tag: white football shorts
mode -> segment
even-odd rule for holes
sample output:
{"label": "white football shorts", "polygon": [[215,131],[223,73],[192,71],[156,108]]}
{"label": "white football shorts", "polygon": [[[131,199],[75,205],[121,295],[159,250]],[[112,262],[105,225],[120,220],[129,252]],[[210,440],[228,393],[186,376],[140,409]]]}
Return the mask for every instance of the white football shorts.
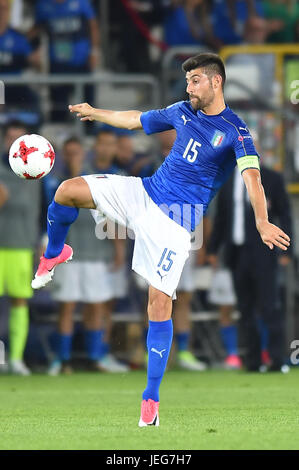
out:
{"label": "white football shorts", "polygon": [[51,286],[52,296],[54,300],[61,302],[71,302],[100,303],[105,302],[113,299],[125,297],[127,293],[128,285],[126,268],[121,268],[117,271],[111,271],[109,264],[101,261],[73,261],[72,263],[66,264],[62,264],[56,267],[55,275]]}
{"label": "white football shorts", "polygon": [[108,174],[106,175],[88,175],[83,177],[89,186],[98,214],[98,223],[103,222],[103,216],[133,230],[135,237],[135,241],[132,264],[132,269],[147,280],[150,285],[172,297],[175,298],[175,293],[185,262],[188,257],[191,244],[190,233],[184,228],[168,217],[153,201],[144,189],[141,178]]}

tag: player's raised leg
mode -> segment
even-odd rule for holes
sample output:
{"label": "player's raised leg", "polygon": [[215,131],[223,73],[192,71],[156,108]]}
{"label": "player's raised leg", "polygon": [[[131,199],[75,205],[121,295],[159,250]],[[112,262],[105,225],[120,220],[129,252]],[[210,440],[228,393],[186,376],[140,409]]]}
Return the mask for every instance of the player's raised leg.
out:
{"label": "player's raised leg", "polygon": [[40,259],[40,263],[34,279],[32,282],[32,288],[38,289],[46,285],[52,279],[55,267],[61,263],[66,262],[72,258],[73,252],[72,248],[64,242],[71,224],[76,220],[79,212],[79,208],[84,208],[95,209],[95,205],[88,185],[82,177],[78,177],[64,181],[57,190],[53,201],[49,206],[47,216],[47,231],[49,240],[46,251]]}
{"label": "player's raised leg", "polygon": [[147,386],[143,393],[143,398],[141,406],[141,415],[139,425],[141,427],[150,425],[159,426],[159,389],[166,367],[171,347],[173,335],[173,326],[171,317],[172,311],[172,297],[151,286],[149,288],[148,312],[149,320],[149,326],[147,338],[148,357]]}

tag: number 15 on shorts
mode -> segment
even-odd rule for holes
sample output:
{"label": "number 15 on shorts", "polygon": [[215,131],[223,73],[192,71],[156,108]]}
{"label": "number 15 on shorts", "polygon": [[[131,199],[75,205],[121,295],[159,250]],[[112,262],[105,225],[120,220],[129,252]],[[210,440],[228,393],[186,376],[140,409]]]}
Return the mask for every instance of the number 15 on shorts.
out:
{"label": "number 15 on shorts", "polygon": [[173,264],[173,258],[176,254],[177,253],[173,251],[168,249],[169,248],[165,248],[163,251],[162,255],[158,264],[157,267],[162,269],[163,271],[168,272],[171,268]]}

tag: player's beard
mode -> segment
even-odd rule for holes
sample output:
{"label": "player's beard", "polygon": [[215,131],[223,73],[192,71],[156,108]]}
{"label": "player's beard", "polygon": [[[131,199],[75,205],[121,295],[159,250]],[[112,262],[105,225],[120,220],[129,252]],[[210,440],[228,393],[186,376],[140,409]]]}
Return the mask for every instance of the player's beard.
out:
{"label": "player's beard", "polygon": [[208,92],[204,97],[200,97],[195,95],[190,95],[190,101],[192,108],[193,106],[194,111],[203,110],[210,106],[214,100],[215,96],[214,89],[213,91],[212,85],[211,85]]}

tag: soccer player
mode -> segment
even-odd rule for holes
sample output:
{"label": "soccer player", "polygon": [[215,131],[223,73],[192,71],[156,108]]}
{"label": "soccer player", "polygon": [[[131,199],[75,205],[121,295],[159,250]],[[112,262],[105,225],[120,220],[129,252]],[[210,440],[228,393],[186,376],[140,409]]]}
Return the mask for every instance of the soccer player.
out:
{"label": "soccer player", "polygon": [[55,266],[69,259],[72,255],[72,250],[64,241],[70,226],[77,217],[79,208],[96,209],[122,225],[126,225],[135,232],[135,241],[132,268],[149,282],[148,310],[149,324],[147,343],[149,356],[146,388],[143,393],[139,426],[159,425],[159,388],[166,366],[172,340],[173,330],[171,317],[172,311],[172,300],[191,246],[190,233],[200,221],[202,213],[206,211],[210,201],[228,177],[237,163],[243,176],[255,215],[256,226],[264,243],[272,250],[275,245],[284,250],[290,245],[290,237],[279,228],[268,221],[267,207],[259,170],[259,158],[246,124],[225,104],[223,90],[225,79],[225,70],[222,60],[216,54],[204,53],[190,58],[183,63],[183,69],[186,74],[188,101],[182,101],[163,109],[145,112],[135,111],[116,111],[97,109],[86,103],[69,106],[70,111],[85,121],[97,120],[113,126],[134,130],[143,129],[148,134],[176,128],[177,138],[169,155],[153,176],[144,179],[113,175],[90,175],[67,180],[60,185],[48,210],[48,219],[52,222],[48,226],[49,242],[32,284],[33,288],[40,288],[51,280]]}

